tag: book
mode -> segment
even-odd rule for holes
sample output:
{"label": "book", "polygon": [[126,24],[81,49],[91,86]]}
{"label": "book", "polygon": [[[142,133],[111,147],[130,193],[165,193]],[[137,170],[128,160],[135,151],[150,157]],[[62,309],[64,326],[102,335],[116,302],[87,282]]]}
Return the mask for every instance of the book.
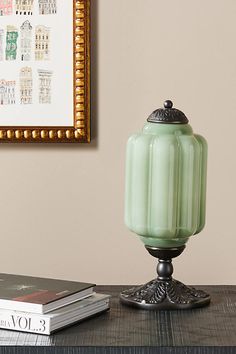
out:
{"label": "book", "polygon": [[93,295],[85,299],[73,303],[45,314],[39,314],[24,312],[0,309],[0,328],[4,329],[48,335],[49,335],[58,330],[79,322],[85,319],[99,314],[109,309],[109,295],[99,294],[94,293]]}
{"label": "book", "polygon": [[0,308],[43,314],[49,312],[77,301],[92,295],[95,284],[61,280],[35,277],[0,273]]}

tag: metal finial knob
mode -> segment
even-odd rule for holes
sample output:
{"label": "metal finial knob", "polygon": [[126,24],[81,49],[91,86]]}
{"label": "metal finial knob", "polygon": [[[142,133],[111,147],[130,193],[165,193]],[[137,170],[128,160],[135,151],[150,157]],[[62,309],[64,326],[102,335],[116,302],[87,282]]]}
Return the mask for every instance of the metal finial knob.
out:
{"label": "metal finial knob", "polygon": [[173,102],[170,100],[166,100],[164,103],[164,108],[161,108],[154,111],[148,118],[148,122],[154,123],[173,124],[187,124],[188,120],[184,113],[179,110],[175,108],[173,108]]}
{"label": "metal finial knob", "polygon": [[173,102],[170,100],[166,100],[164,103],[164,108],[169,109],[171,109],[173,106]]}

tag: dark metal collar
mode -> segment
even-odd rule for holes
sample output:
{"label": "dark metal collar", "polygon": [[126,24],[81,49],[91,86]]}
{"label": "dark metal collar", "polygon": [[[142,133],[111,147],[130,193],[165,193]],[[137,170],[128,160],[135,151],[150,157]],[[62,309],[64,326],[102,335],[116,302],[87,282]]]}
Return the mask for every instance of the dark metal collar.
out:
{"label": "dark metal collar", "polygon": [[164,102],[164,108],[161,108],[156,110],[151,114],[147,120],[149,122],[154,123],[175,124],[186,124],[190,121],[188,119],[183,112],[177,109],[173,108],[172,109],[173,105],[172,101],[168,100]]}

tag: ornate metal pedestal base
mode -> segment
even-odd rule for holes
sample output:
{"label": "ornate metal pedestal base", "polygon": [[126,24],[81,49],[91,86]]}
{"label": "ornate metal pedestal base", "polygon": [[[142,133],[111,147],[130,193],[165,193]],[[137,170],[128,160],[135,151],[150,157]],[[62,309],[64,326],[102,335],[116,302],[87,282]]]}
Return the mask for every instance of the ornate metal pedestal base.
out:
{"label": "ornate metal pedestal base", "polygon": [[171,259],[181,254],[186,246],[170,249],[159,249],[151,247],[146,247],[150,254],[160,259],[157,268],[158,278],[142,286],[123,291],[120,295],[120,299],[123,304],[149,310],[157,310],[180,309],[187,309],[205,306],[210,303],[210,296],[201,290],[197,290],[193,287],[189,287],[176,280],[172,279],[173,268]]}
{"label": "ornate metal pedestal base", "polygon": [[210,299],[209,295],[202,291],[194,288],[189,287],[180,282],[173,279],[168,282],[164,281],[154,280],[144,285],[137,288],[133,288],[122,292],[120,296],[121,302],[127,305],[138,307],[144,309],[156,310],[179,309],[188,309],[196,307],[206,306],[210,303]]}

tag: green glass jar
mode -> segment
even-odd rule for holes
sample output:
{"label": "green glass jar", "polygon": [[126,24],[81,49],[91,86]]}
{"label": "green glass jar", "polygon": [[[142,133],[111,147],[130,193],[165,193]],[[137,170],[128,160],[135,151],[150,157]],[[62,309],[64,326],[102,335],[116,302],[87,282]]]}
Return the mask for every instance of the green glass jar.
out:
{"label": "green glass jar", "polygon": [[141,133],[133,135],[129,138],[127,146],[126,171],[125,214],[125,223],[129,229],[139,235],[143,243],[147,246],[161,248],[167,248],[180,247],[186,244],[190,236],[197,234],[204,228],[205,222],[206,200],[207,147],[206,141],[202,136],[194,134],[184,113],[174,108],[171,101],[166,101],[163,109],[156,110],[150,116]]}

